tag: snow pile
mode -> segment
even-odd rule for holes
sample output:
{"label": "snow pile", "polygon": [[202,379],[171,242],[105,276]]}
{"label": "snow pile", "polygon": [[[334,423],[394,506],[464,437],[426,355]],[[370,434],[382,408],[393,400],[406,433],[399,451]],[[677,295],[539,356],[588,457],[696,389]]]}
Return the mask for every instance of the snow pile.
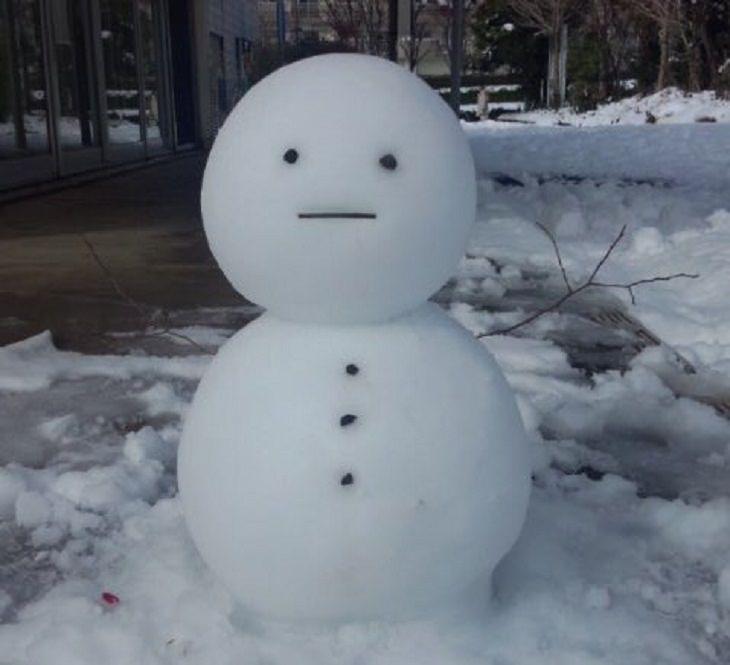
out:
{"label": "snow pile", "polygon": [[[730,654],[730,609],[727,602],[730,573],[730,498],[719,496],[711,500],[644,498],[651,487],[622,480],[630,448],[647,463],[655,455],[680,461],[685,487],[702,478],[699,459],[716,450],[712,468],[728,471],[730,426],[704,407],[676,401],[651,371],[640,365],[626,375],[607,373],[594,387],[567,365],[565,355],[548,341],[499,337],[487,339],[517,393],[532,440],[536,483],[526,527],[515,551],[496,572],[493,607],[469,616],[447,616],[407,623],[352,623],[329,629],[254,622],[240,610],[203,564],[189,538],[175,491],[174,452],[180,431],[179,414],[159,423],[149,414],[166,410],[170,393],[183,393],[163,368],[168,359],[148,358],[148,383],[169,387],[152,398],[136,376],[124,381],[129,394],[146,396],[139,408],[144,424],[134,431],[100,434],[94,416],[77,419],[71,431],[82,437],[87,430],[96,431],[101,451],[117,451],[76,465],[53,458],[40,469],[8,464],[0,474],[0,531],[6,551],[0,598],[7,623],[0,627],[0,646],[4,661],[20,664],[149,663],[191,662],[310,663],[500,663],[519,665],[558,662],[646,665],[658,662],[681,665],[721,662]],[[95,377],[60,375],[52,386],[27,394],[37,401],[49,401],[65,381],[90,386]],[[61,425],[45,429],[61,449],[74,443]],[[674,433],[674,443],[665,451],[655,447],[663,432]],[[86,390],[86,401],[104,404],[108,396]],[[64,353],[46,350],[48,363],[55,366]],[[18,356],[24,352],[22,343],[5,353]]]}
{"label": "snow pile", "polygon": [[716,124],[628,126],[574,128],[522,127],[506,123],[464,123],[464,127],[470,137],[478,169],[484,173],[504,173],[520,178],[524,173],[538,175],[542,178],[553,176],[569,177],[576,180],[588,178],[626,181],[646,181],[657,184],[691,184],[695,187],[726,188],[730,179],[730,132],[725,125]]}
{"label": "snow pile", "polygon": [[[34,591],[42,595],[13,615],[15,596],[26,592],[16,574],[6,580],[6,613],[15,621],[0,628],[3,659],[16,663],[149,663],[184,662],[355,663],[365,658],[372,663],[542,663],[546,660],[613,663],[711,663],[730,631],[723,606],[730,567],[730,507],[726,498],[703,504],[638,498],[636,486],[610,474],[597,481],[548,468],[548,459],[565,470],[610,464],[606,458],[568,439],[540,444],[545,458],[536,462],[537,488],[523,540],[496,576],[497,598],[491,616],[442,618],[402,624],[351,624],[330,630],[254,624],[238,613],[233,602],[202,564],[188,537],[173,488],[172,456],[178,429],[146,427],[125,435],[117,458],[84,470],[32,469],[9,465],[0,477],[4,534],[33,547],[33,580],[38,585],[39,570],[52,568],[56,574]],[[498,338],[490,345],[508,371],[510,378],[534,410],[546,410],[557,385],[574,398],[587,392],[550,344]],[[617,377],[606,381],[614,387],[595,398],[596,403],[609,404],[618,396],[631,400]],[[162,359],[149,359],[152,368]]]}
{"label": "snow pile", "polygon": [[614,125],[642,125],[652,121],[658,124],[721,123],[730,122],[730,100],[719,98],[714,91],[684,92],[676,88],[671,87],[647,96],[638,95],[602,105],[591,111],[580,113],[568,108],[555,111],[541,110],[512,115],[510,119],[542,126],[551,126],[563,124],[579,127]]}
{"label": "snow pile", "polygon": [[162,361],[144,357],[90,356],[72,352],[59,353],[54,347],[50,333],[46,332],[21,343],[0,348],[0,390],[25,391],[33,391],[48,387],[61,376],[72,378],[101,375],[124,379],[155,369],[160,370],[169,375],[190,379],[199,379],[206,364],[201,358],[179,358]]}
{"label": "snow pile", "polygon": [[[486,201],[480,210],[480,220],[472,239],[472,254],[488,256],[507,265],[536,270],[555,270],[557,266],[553,247],[535,222],[543,223],[558,240],[566,267],[576,284],[590,273],[625,223],[628,231],[602,271],[603,281],[622,283],[663,275],[682,273],[699,275],[696,279],[682,279],[645,285],[636,289],[635,315],[667,342],[680,348],[690,356],[711,366],[730,355],[730,315],[727,308],[727,285],[730,281],[730,202],[724,194],[712,191],[690,198],[686,189],[666,189],[647,185],[625,186],[614,183],[540,183],[528,177],[523,188],[503,189],[485,180],[482,185]],[[472,280],[479,278],[494,281],[493,267],[479,273],[471,260]],[[612,295],[630,305],[628,292],[613,290]],[[503,288],[514,285],[506,274],[495,281]]]}

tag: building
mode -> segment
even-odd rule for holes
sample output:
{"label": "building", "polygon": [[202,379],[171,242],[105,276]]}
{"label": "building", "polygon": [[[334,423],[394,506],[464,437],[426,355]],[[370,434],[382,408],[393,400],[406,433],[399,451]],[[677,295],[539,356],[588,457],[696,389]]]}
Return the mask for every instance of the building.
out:
{"label": "building", "polygon": [[[258,40],[263,48],[275,48],[282,37],[287,44],[308,43],[341,43],[356,51],[383,55],[387,54],[388,7],[390,0],[258,0]],[[450,4],[447,0],[396,0],[398,5],[398,58],[401,63],[412,68],[419,74],[425,76],[446,76],[450,70],[447,51]],[[284,10],[284,21],[280,17],[281,5]]]}
{"label": "building", "polygon": [[0,191],[145,160],[209,143],[231,107],[245,91],[252,44],[256,37],[256,0],[0,0]]}

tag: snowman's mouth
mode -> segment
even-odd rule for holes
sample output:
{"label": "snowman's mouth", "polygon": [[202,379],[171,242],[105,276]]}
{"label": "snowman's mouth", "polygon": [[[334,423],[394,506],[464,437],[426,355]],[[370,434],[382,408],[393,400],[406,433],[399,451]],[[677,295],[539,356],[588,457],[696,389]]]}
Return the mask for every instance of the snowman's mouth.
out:
{"label": "snowman's mouth", "polygon": [[301,219],[376,219],[376,214],[363,212],[308,212],[306,213],[299,213],[298,216]]}

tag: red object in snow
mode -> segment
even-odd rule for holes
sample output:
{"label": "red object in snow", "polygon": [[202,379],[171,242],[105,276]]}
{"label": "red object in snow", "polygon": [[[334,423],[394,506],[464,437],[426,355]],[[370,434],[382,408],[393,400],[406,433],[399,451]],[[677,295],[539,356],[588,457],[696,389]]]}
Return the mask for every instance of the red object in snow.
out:
{"label": "red object in snow", "polygon": [[120,602],[120,598],[114,594],[105,590],[101,595],[101,598],[105,604],[112,606],[116,605]]}

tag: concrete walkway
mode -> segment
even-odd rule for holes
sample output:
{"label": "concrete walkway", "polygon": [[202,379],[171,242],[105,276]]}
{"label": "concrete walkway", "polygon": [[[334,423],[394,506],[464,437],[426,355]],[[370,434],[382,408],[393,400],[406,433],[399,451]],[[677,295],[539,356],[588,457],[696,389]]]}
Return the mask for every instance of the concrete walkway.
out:
{"label": "concrete walkway", "polygon": [[[109,330],[131,330],[145,327],[150,308],[139,309],[124,300],[114,288],[110,275],[117,281],[122,291],[140,304],[173,310],[241,305],[245,302],[228,284],[209,253],[199,216],[199,193],[205,157],[199,153],[129,172],[115,177],[0,206],[0,346],[49,329],[60,346],[81,349],[94,349],[93,337]],[[110,273],[106,274],[91,253],[87,240]]]}

